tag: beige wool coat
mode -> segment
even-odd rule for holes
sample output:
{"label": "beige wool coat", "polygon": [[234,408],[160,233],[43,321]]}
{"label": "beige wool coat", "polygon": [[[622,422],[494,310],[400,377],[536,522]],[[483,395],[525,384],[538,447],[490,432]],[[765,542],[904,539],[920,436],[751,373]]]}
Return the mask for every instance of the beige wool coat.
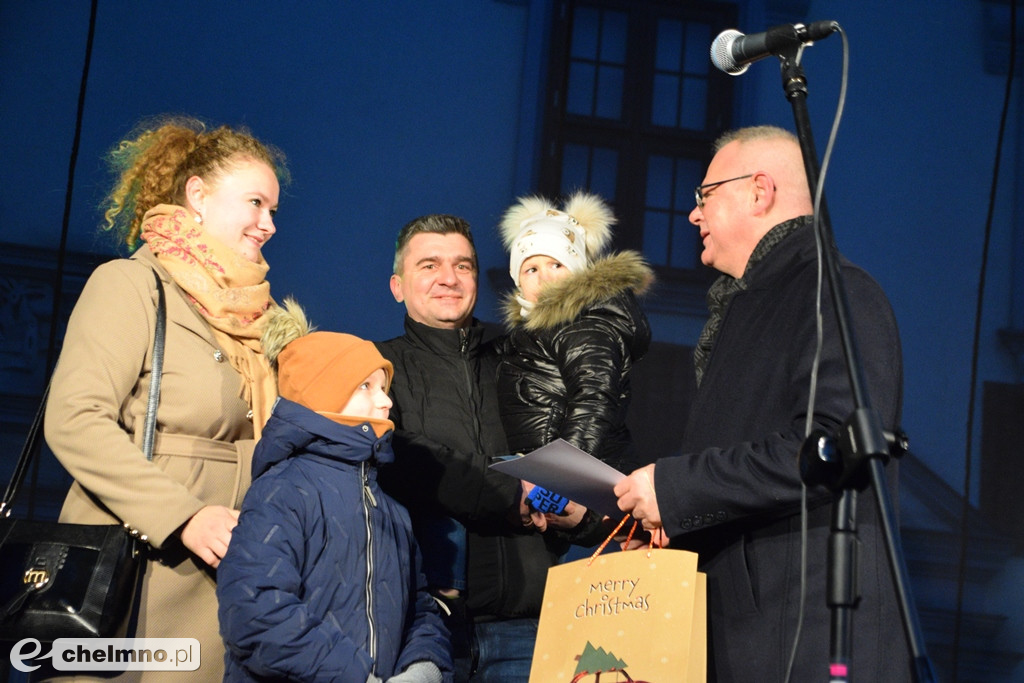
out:
{"label": "beige wool coat", "polygon": [[[254,432],[247,403],[240,398],[241,378],[217,346],[210,328],[145,245],[132,258],[115,260],[100,266],[89,278],[70,318],[63,347],[53,378],[45,418],[45,434],[48,444],[75,481],[62,508],[61,521],[79,523],[126,523],[146,536],[150,545],[139,605],[138,629],[129,637],[196,638],[201,642],[200,669],[187,674],[189,681],[221,681],[223,673],[223,647],[218,631],[214,570],[183,547],[176,532],[197,510],[212,503],[238,509],[250,482]],[[166,292],[167,318],[166,346],[153,461],[148,463],[140,448],[148,396],[157,296],[153,270],[160,275]],[[142,680],[136,671],[119,680]],[[148,677],[161,677],[160,673],[146,672]]]}

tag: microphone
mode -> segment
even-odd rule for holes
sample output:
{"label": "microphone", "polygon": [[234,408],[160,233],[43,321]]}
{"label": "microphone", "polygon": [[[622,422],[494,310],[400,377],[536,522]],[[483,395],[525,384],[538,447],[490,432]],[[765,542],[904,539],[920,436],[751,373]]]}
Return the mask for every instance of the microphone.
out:
{"label": "microphone", "polygon": [[814,22],[806,26],[800,23],[776,26],[760,33],[745,35],[734,29],[725,30],[716,37],[710,48],[711,60],[715,67],[731,75],[740,75],[748,69],[750,63],[771,55],[778,55],[786,49],[811,43],[825,38],[839,29],[839,24],[833,20]]}

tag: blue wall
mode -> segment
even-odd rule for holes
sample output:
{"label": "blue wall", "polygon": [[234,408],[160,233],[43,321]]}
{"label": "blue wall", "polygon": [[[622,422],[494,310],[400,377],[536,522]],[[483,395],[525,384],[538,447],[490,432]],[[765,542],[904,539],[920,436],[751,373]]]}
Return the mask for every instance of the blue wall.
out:
{"label": "blue wall", "polygon": [[[259,0],[245,2],[100,0],[71,212],[70,249],[91,251],[111,249],[97,233],[97,205],[109,184],[99,157],[141,117],[170,111],[198,115],[216,123],[243,124],[287,152],[294,179],[282,197],[278,234],[265,251],[276,298],[294,293],[319,326],[383,339],[399,332],[403,311],[387,290],[395,232],[409,218],[432,212],[458,213],[475,225],[483,267],[503,267],[505,258],[492,227],[516,195],[531,190],[550,0],[331,1],[299,3]],[[835,19],[843,26],[850,40],[849,92],[826,187],[837,244],[846,255],[872,272],[890,295],[901,327],[906,367],[905,421],[915,452],[954,490],[963,487],[975,311],[1006,78],[985,61],[1006,56],[1007,2],[981,0],[877,2],[752,0],[740,3],[740,29],[750,33],[781,22]],[[85,0],[6,0],[0,11],[0,240],[55,249],[59,240],[89,15]],[[1012,94],[993,220],[979,347],[979,381],[1020,382],[1021,366],[997,339],[998,328],[1024,326],[1024,241],[1021,77]],[[837,34],[806,49],[805,60],[817,149],[824,152],[839,93],[843,43]],[[737,124],[774,123],[793,128],[775,60],[764,60],[738,79]],[[701,320],[654,320],[658,340],[692,346]],[[974,425],[971,500],[977,504],[980,412]],[[483,287],[479,313],[494,319],[497,294]]]}
{"label": "blue wall", "polygon": [[[294,180],[282,196],[278,235],[266,250],[275,296],[295,293],[322,327],[347,329],[374,338],[399,333],[403,314],[387,288],[395,233],[409,219],[428,212],[460,213],[474,223],[484,238],[512,196],[520,125],[521,88],[529,7],[497,2],[334,2],[308,3],[110,2],[100,1],[77,168],[69,247],[81,250],[105,249],[106,242],[97,243],[98,203],[109,184],[99,157],[143,116],[169,112],[195,114],[216,123],[243,124],[286,151]],[[0,141],[0,239],[40,246],[58,245],[89,15],[89,2],[4,2],[0,8],[0,120],[6,133]],[[484,240],[491,264],[499,259],[495,240]]]}
{"label": "blue wall", "polygon": [[[111,248],[97,233],[98,203],[109,184],[99,157],[143,116],[167,112],[194,113],[217,123],[245,124],[287,152],[294,178],[282,200],[278,234],[266,250],[275,295],[295,294],[320,325],[381,339],[400,331],[401,309],[386,290],[394,234],[406,220],[426,212],[453,212],[475,224],[484,267],[502,266],[504,258],[492,228],[515,194],[530,191],[548,1],[446,0],[423,2],[214,3],[186,0],[172,3],[102,0],[99,5],[71,213],[70,248],[91,251]],[[984,69],[985,52],[997,44],[988,14],[1008,11],[1005,3],[908,1],[899,3],[776,2],[743,3],[740,29],[750,32],[783,20],[776,5],[806,7],[806,13],[787,20],[837,19],[850,37],[848,101],[828,177],[827,194],[839,249],[874,273],[890,295],[901,325],[906,357],[905,426],[917,450],[954,488],[962,485],[972,337],[985,225],[1005,79]],[[0,6],[0,240],[54,248],[58,245],[89,15],[85,0],[13,1]],[[980,341],[981,380],[1016,381],[1017,367],[994,335],[997,328],[1024,324],[1020,301],[1014,309],[1011,293],[1022,288],[1020,235],[1021,93],[1018,77],[1003,154]],[[816,143],[823,154],[838,96],[842,43],[838,34],[808,48],[805,57]],[[738,123],[793,123],[774,60],[764,60],[739,77]],[[672,320],[654,329],[663,340],[692,345],[700,321]],[[484,288],[480,313],[493,318],[495,294]]]}
{"label": "blue wall", "polygon": [[[99,159],[142,116],[166,112],[194,113],[217,123],[245,124],[287,152],[294,179],[282,198],[278,234],[266,250],[275,295],[295,294],[320,325],[380,339],[400,331],[401,309],[386,290],[394,235],[406,220],[426,212],[454,212],[476,225],[484,267],[505,262],[492,228],[515,194],[530,190],[547,1],[326,2],[287,7],[285,3],[136,2],[100,1],[75,179],[68,246],[81,251],[110,250],[95,208],[109,184]],[[984,70],[985,51],[995,41],[985,15],[1006,6],[974,0],[947,4],[921,0],[897,3],[810,2],[806,19],[836,18],[850,36],[848,100],[828,178],[827,195],[839,248],[877,276],[891,297],[901,325],[906,357],[906,428],[917,450],[953,486],[961,485],[974,314],[1005,77]],[[88,2],[41,1],[0,3],[0,240],[56,248],[59,240],[89,14]],[[1001,347],[994,330],[1024,322],[1011,293],[1021,289],[1021,186],[1021,95],[1018,81],[1011,105],[994,221],[980,348],[981,380],[1016,381],[1014,358]],[[842,42],[837,35],[808,48],[805,58],[816,141],[823,154],[838,95]],[[793,124],[776,65],[766,59],[740,78],[739,122]],[[779,18],[754,1],[740,15],[751,31]],[[666,321],[661,340],[692,345],[691,327],[676,328]],[[480,312],[493,318],[494,294],[484,288]]]}

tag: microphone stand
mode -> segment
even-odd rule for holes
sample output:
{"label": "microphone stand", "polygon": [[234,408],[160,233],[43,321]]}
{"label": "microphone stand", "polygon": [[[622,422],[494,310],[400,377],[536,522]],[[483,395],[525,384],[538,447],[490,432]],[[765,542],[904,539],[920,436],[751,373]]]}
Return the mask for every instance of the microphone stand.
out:
{"label": "microphone stand", "polygon": [[[859,353],[852,333],[848,302],[838,265],[839,259],[823,195],[815,224],[844,352],[855,410],[844,424],[838,443],[829,435],[817,432],[809,437],[800,454],[801,475],[807,485],[825,484],[835,492],[828,555],[827,602],[832,612],[830,650],[830,680],[834,683],[848,682],[850,672],[853,612],[860,597],[857,588],[857,546],[856,513],[857,489],[866,487],[869,479],[875,494],[886,545],[886,550],[912,658],[911,667],[916,681],[936,681],[923,645],[920,627],[909,594],[909,583],[894,522],[895,517],[883,467],[890,455],[890,445],[878,415],[871,407]],[[818,183],[819,169],[806,102],[807,81],[799,62],[804,43],[797,42],[776,51],[781,63],[783,89],[792,106],[807,177],[812,196]],[[905,445],[905,437],[896,434],[893,438],[897,446]],[[841,457],[836,459],[836,447]]]}

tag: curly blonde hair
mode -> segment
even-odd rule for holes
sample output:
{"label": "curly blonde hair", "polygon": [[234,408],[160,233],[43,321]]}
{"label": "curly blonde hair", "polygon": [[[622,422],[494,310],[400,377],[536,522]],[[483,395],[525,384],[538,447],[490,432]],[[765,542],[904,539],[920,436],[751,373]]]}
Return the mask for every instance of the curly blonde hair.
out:
{"label": "curly blonde hair", "polygon": [[130,248],[137,246],[143,217],[150,208],[159,204],[184,204],[185,182],[194,175],[212,183],[235,165],[249,161],[259,161],[267,164],[283,184],[288,178],[284,155],[279,150],[256,139],[247,129],[222,126],[210,130],[205,123],[196,118],[180,116],[167,116],[145,121],[106,155],[106,161],[118,180],[102,204],[105,230],[112,232]]}

